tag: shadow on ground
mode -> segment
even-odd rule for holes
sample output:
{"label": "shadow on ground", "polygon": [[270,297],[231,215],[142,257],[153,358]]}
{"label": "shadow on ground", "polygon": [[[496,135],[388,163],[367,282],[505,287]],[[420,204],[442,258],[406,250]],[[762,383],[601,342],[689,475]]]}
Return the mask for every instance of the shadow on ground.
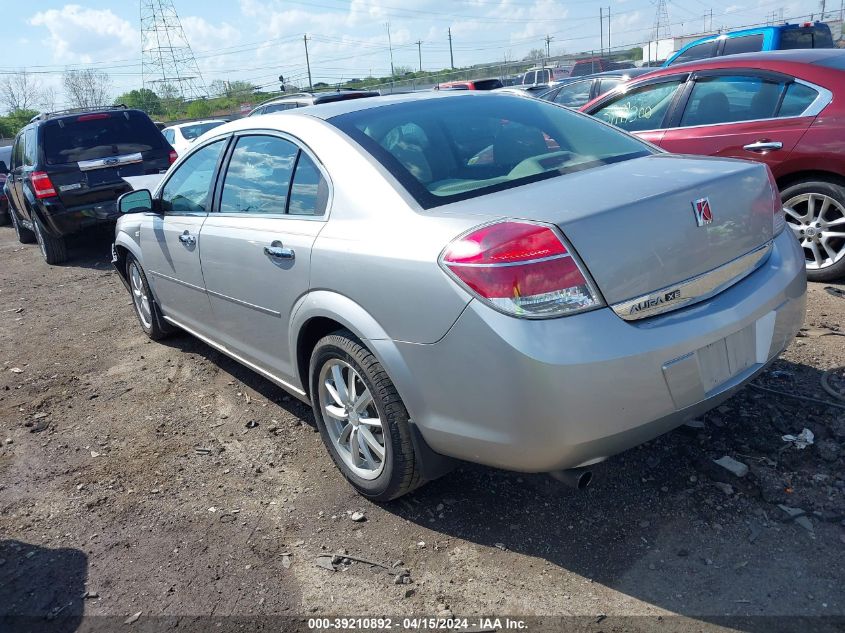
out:
{"label": "shadow on ground", "polygon": [[88,560],[86,554],[76,549],[51,549],[14,540],[1,540],[0,545],[0,558],[4,562],[0,566],[0,630],[12,632],[23,631],[33,632],[70,633],[76,631],[81,624],[84,610],[84,596],[88,570]]}

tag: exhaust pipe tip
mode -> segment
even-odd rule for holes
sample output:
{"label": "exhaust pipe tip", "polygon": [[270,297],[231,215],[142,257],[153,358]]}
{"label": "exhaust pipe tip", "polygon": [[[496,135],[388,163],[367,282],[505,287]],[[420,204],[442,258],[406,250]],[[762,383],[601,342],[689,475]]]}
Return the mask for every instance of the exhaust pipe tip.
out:
{"label": "exhaust pipe tip", "polygon": [[592,482],[593,474],[590,468],[576,468],[563,470],[553,471],[549,473],[551,477],[563,483],[572,488],[579,490],[585,490]]}

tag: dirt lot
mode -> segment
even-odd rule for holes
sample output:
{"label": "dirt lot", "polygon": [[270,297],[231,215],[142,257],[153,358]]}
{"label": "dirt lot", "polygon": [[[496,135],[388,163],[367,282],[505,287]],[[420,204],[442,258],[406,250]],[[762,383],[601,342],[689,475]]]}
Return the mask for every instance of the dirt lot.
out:
{"label": "dirt lot", "polygon": [[[314,428],[310,410],[265,380],[185,334],[159,344],[147,340],[136,323],[128,295],[109,265],[107,235],[78,244],[67,266],[48,268],[34,246],[20,246],[9,227],[0,228],[0,616],[32,616],[6,622],[8,630],[93,630],[106,621],[116,630],[152,630],[201,623],[200,630],[307,628],[307,617],[380,616],[445,615],[468,616],[489,615],[521,617],[530,630],[843,630],[845,618],[845,409],[749,387],[703,419],[703,428],[685,427],[597,467],[594,486],[584,492],[573,491],[545,476],[513,474],[468,465],[398,502],[379,507],[356,496],[332,465]],[[810,290],[806,332],[756,384],[769,389],[835,403],[819,382],[823,371],[845,364],[845,337],[828,333],[843,322],[845,299],[816,284]],[[712,462],[727,454],[751,468],[741,479]],[[780,438],[807,428],[814,434],[814,444],[801,450]],[[806,513],[791,519],[778,503]],[[363,512],[365,521],[352,521],[351,512]]]}

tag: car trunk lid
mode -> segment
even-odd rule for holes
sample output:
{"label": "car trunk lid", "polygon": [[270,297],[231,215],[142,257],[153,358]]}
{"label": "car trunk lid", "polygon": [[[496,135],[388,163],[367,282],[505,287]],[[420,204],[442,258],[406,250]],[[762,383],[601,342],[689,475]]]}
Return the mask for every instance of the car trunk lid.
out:
{"label": "car trunk lid", "polygon": [[[773,235],[773,192],[765,167],[751,162],[659,154],[565,175],[443,207],[438,211],[538,220],[557,225],[580,256],[610,306],[638,299],[667,304],[658,311],[635,308],[624,318],[638,318],[689,303],[691,287],[685,284],[679,294],[673,294],[680,284],[713,273],[723,281],[719,285],[697,283],[700,292],[706,286],[710,295],[744,276],[763,260]],[[706,199],[713,219],[700,225],[695,217]],[[757,253],[761,256],[737,260],[750,253]]]}

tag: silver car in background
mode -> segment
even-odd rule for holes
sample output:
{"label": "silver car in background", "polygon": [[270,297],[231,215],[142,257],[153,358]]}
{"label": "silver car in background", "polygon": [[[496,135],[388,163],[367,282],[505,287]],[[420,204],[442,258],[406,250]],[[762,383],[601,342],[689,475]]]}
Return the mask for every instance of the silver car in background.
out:
{"label": "silver car in background", "polygon": [[806,283],[802,252],[785,223],[776,187],[765,165],[742,161],[673,156],[602,123],[547,102],[505,95],[469,93],[413,94],[357,100],[244,119],[221,126],[204,135],[171,168],[155,192],[137,191],[122,196],[114,250],[114,263],[131,292],[142,328],[155,340],[180,327],[312,404],[317,424],[333,461],[357,490],[376,501],[399,497],[463,460],[519,471],[550,472],[579,486],[588,483],[590,466],[673,428],[715,406],[755,376],[791,342],[804,318]]}

